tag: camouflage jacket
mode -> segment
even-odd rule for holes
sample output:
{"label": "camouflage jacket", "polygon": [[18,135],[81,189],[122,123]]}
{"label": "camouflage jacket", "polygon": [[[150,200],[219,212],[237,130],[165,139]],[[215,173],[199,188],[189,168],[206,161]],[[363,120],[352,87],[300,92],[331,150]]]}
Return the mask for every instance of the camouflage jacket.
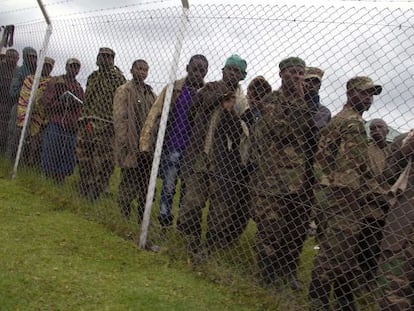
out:
{"label": "camouflage jacket", "polygon": [[[127,82],[121,71],[116,67],[115,67],[109,71],[95,70],[88,78],[86,86],[84,103],[82,109],[82,119],[95,118],[92,127],[99,130],[103,127],[107,126],[107,124],[112,122],[113,99],[116,88]],[[107,122],[100,122],[105,121]]]}
{"label": "camouflage jacket", "polygon": [[369,190],[368,181],[373,175],[370,171],[370,167],[368,151],[368,138],[364,126],[364,121],[359,114],[349,107],[345,106],[331,121],[321,132],[318,151],[316,155],[317,165],[321,168],[322,174],[320,177],[320,183],[325,186],[344,187],[357,190],[358,189],[364,192]]}
{"label": "camouflage jacket", "polygon": [[289,98],[284,95],[281,89],[280,89],[269,94],[263,98],[264,107],[262,113],[262,117],[257,123],[253,131],[252,151],[251,157],[257,168],[252,177],[252,184],[256,189],[256,193],[264,195],[276,195],[294,193],[299,193],[306,191],[305,184],[308,180],[307,170],[309,166],[309,161],[313,156],[312,145],[315,137],[313,131],[314,124],[310,108],[303,98]]}

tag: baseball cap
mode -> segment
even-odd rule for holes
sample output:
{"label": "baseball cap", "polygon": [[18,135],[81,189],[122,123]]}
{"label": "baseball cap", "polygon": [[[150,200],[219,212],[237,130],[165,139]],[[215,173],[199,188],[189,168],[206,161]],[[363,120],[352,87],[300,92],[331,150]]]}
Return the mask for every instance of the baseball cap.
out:
{"label": "baseball cap", "polygon": [[244,75],[244,78],[247,74],[246,70],[247,68],[247,62],[238,55],[236,54],[232,55],[226,60],[224,67],[235,67],[239,69]]}
{"label": "baseball cap", "polygon": [[55,60],[49,57],[45,57],[44,59],[44,63],[46,64],[50,64],[50,65],[54,66],[55,62]]}
{"label": "baseball cap", "polygon": [[320,80],[321,82],[324,74],[324,72],[322,69],[315,67],[306,67],[305,70],[305,74],[304,79],[313,79],[315,78]]}
{"label": "baseball cap", "polygon": [[379,95],[382,91],[382,86],[380,85],[375,85],[372,79],[367,76],[358,76],[353,78],[352,78],[347,82],[346,86],[347,90],[352,90],[363,91],[372,90],[372,94],[375,95]]}
{"label": "baseball cap", "polygon": [[115,52],[111,49],[107,47],[101,47],[99,50],[99,54],[108,54],[114,56],[115,56]]}
{"label": "baseball cap", "polygon": [[283,60],[279,63],[279,67],[280,71],[292,66],[300,66],[304,68],[306,67],[305,61],[298,57],[290,57]]}
{"label": "baseball cap", "polygon": [[81,65],[80,61],[76,58],[69,58],[66,63],[66,65],[77,64],[80,66]]}

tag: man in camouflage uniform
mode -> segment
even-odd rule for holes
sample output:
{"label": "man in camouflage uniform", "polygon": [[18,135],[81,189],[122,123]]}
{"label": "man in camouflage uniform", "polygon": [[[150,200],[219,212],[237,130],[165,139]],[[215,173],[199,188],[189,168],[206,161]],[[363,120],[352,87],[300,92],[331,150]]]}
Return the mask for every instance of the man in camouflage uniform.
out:
{"label": "man in camouflage uniform", "polygon": [[281,61],[279,66],[282,83],[281,88],[267,95],[263,99],[262,117],[256,125],[253,134],[253,144],[252,157],[258,169],[252,175],[252,187],[255,193],[253,217],[257,225],[256,247],[258,264],[261,280],[266,286],[271,285],[279,286],[287,283],[295,289],[299,289],[300,285],[296,277],[299,258],[307,233],[311,208],[312,190],[309,180],[311,167],[309,163],[316,145],[314,129],[314,124],[309,106],[304,99],[304,84],[305,62],[297,57],[291,57]]}
{"label": "man in camouflage uniform", "polygon": [[371,107],[374,95],[380,95],[382,87],[374,84],[370,77],[361,76],[350,79],[347,83],[347,101],[344,107],[321,132],[318,151],[315,158],[322,171],[319,182],[327,189],[326,227],[320,242],[320,251],[316,257],[309,292],[312,310],[330,310],[330,299],[331,283],[333,283],[336,302],[335,310],[356,310],[354,298],[354,292],[360,277],[364,277],[360,264],[360,259],[363,254],[360,243],[366,238],[365,233],[372,224],[371,220],[374,214],[383,212],[381,202],[376,201],[369,183],[372,173],[370,169],[368,150],[368,139],[364,126],[363,113]]}
{"label": "man in camouflage uniform", "polygon": [[114,132],[112,120],[113,98],[114,92],[118,87],[126,82],[126,80],[122,73],[114,64],[115,52],[109,48],[100,48],[98,53],[96,65],[100,68],[95,71],[88,77],[85,94],[85,100],[82,109],[82,115],[79,121],[79,127],[76,150],[78,159],[80,179],[79,188],[80,195],[86,198],[93,200],[97,199],[101,193],[106,192],[109,185],[109,180],[114,170],[113,147]]}
{"label": "man in camouflage uniform", "polygon": [[245,78],[247,65],[246,61],[237,55],[233,55],[226,60],[225,65],[222,71],[222,80],[208,83],[198,91],[197,95],[193,97],[191,107],[189,113],[189,118],[192,129],[192,135],[189,143],[185,151],[181,168],[183,177],[186,184],[186,190],[179,213],[177,223],[177,229],[184,234],[187,241],[189,251],[192,256],[200,250],[202,229],[201,225],[202,221],[202,213],[207,201],[210,197],[212,188],[209,175],[210,171],[210,163],[207,150],[212,148],[213,135],[219,122],[211,123],[211,120],[214,113],[221,105],[221,100],[225,94],[234,93],[236,97],[236,103],[233,109],[239,117],[247,108],[247,101],[240,87],[239,82]]}
{"label": "man in camouflage uniform", "polygon": [[384,171],[384,175],[391,187],[391,191],[394,195],[392,202],[392,208],[387,216],[384,231],[384,237],[381,246],[381,257],[379,273],[379,282],[381,293],[379,300],[380,310],[385,311],[403,311],[414,310],[414,129],[407,133],[396,137],[391,147],[391,154],[387,160]]}
{"label": "man in camouflage uniform", "polygon": [[118,193],[118,204],[122,213],[125,217],[129,217],[131,210],[131,204],[134,199],[137,199],[138,205],[138,220],[142,219],[144,211],[147,189],[150,177],[152,158],[148,153],[143,153],[139,152],[139,136],[152,105],[156,98],[151,86],[144,82],[148,75],[149,68],[148,64],[145,60],[139,59],[134,62],[131,69],[133,79],[119,87],[115,93],[113,105],[113,113],[115,133],[115,159],[117,163],[121,168],[121,180]]}

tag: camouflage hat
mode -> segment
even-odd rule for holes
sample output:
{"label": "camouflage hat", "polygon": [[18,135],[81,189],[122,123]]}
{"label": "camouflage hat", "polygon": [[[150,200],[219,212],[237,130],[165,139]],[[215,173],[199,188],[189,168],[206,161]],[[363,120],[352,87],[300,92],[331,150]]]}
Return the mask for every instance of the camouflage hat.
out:
{"label": "camouflage hat", "polygon": [[300,66],[304,68],[306,67],[305,61],[298,57],[290,57],[283,60],[279,63],[279,67],[280,71],[292,66]]}
{"label": "camouflage hat", "polygon": [[101,47],[99,50],[99,54],[108,54],[114,56],[115,56],[115,52],[111,49],[107,47]]}
{"label": "camouflage hat", "polygon": [[75,58],[69,58],[66,63],[66,65],[77,64],[80,66],[81,64],[79,60]]}
{"label": "camouflage hat", "polygon": [[55,62],[55,60],[49,57],[45,57],[44,60],[44,64],[49,64],[53,66],[54,66]]}
{"label": "camouflage hat", "polygon": [[244,77],[246,76],[247,72],[246,73],[247,66],[247,62],[238,55],[236,54],[232,55],[226,60],[224,67],[235,67],[239,69],[244,75]]}
{"label": "camouflage hat", "polygon": [[382,86],[378,85],[374,85],[374,83],[372,79],[366,76],[358,76],[353,78],[352,78],[347,82],[346,86],[347,90],[352,90],[363,91],[372,90],[372,95],[379,95],[382,91]]}
{"label": "camouflage hat", "polygon": [[324,71],[319,68],[315,67],[306,67],[305,70],[305,74],[304,79],[313,79],[315,78],[320,80],[321,82],[324,74]]}

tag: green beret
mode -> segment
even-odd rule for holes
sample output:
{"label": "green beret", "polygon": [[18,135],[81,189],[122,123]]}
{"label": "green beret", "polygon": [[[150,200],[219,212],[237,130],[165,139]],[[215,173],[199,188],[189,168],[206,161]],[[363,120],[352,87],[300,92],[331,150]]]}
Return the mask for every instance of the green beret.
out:
{"label": "green beret", "polygon": [[292,66],[300,66],[304,68],[306,67],[305,61],[298,57],[290,57],[283,60],[279,63],[279,67],[280,71]]}

